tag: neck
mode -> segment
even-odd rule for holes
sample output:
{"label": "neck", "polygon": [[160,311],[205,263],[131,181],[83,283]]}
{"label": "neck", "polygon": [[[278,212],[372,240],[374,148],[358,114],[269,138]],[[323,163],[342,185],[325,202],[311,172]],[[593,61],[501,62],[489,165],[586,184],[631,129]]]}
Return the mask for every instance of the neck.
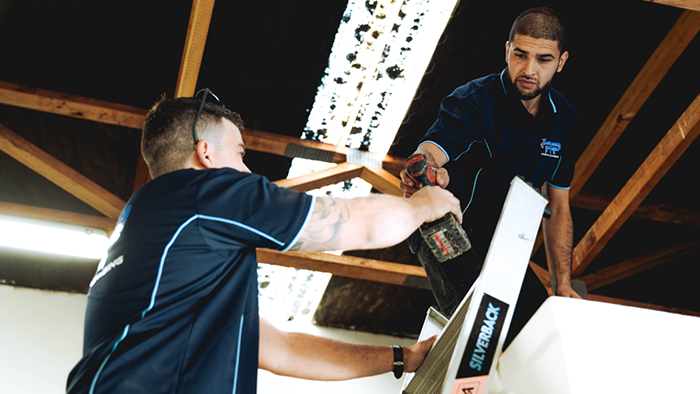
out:
{"label": "neck", "polygon": [[538,112],[542,94],[539,94],[538,96],[532,99],[528,100],[521,100],[522,103],[525,108],[532,116],[536,116]]}

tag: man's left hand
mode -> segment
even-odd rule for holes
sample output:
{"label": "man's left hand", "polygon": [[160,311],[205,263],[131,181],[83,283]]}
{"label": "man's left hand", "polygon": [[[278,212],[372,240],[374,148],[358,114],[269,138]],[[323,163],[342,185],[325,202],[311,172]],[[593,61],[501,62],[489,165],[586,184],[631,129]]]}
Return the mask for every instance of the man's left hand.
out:
{"label": "man's left hand", "polygon": [[558,296],[570,298],[575,298],[582,299],[582,298],[570,285],[568,286],[559,286],[557,285],[556,291],[556,295]]}
{"label": "man's left hand", "polygon": [[420,367],[436,339],[437,339],[437,336],[433,336],[425,340],[417,343],[412,346],[404,348],[404,372],[414,372]]}

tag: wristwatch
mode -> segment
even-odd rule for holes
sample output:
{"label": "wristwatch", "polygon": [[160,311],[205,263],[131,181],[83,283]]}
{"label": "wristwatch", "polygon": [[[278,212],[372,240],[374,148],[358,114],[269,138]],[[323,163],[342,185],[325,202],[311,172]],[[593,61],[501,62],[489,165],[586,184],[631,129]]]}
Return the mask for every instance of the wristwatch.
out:
{"label": "wristwatch", "polygon": [[398,379],[402,376],[404,370],[403,351],[401,346],[397,345],[393,345],[394,356],[393,371],[395,378]]}

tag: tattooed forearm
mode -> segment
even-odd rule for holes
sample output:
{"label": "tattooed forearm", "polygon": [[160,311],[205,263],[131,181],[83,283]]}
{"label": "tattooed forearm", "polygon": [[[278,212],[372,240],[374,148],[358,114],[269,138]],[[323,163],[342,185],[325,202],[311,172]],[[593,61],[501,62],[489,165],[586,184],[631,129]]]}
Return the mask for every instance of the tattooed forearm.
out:
{"label": "tattooed forearm", "polygon": [[317,198],[313,213],[309,222],[304,232],[297,243],[290,249],[294,251],[303,249],[331,250],[338,237],[342,225],[349,220],[349,209],[347,203],[344,199],[332,198]]}

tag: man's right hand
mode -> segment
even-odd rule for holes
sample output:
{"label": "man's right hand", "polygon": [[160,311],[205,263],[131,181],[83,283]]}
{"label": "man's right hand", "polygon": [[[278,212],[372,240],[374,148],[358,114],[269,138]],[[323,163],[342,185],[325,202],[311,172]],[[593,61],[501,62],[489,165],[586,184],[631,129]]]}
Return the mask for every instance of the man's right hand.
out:
{"label": "man's right hand", "polygon": [[[418,191],[417,185],[415,181],[411,178],[405,170],[401,170],[400,175],[401,181],[398,187],[404,191],[404,197],[409,198]],[[438,169],[433,169],[435,172],[437,183],[442,189],[446,188],[449,183],[449,173],[443,168],[436,168]]]}
{"label": "man's right hand", "polygon": [[438,186],[426,186],[417,191],[410,196],[410,202],[429,210],[427,213],[428,217],[424,222],[427,223],[437,220],[441,218],[450,212],[454,214],[458,222],[462,224],[462,214],[459,200],[450,192]]}

